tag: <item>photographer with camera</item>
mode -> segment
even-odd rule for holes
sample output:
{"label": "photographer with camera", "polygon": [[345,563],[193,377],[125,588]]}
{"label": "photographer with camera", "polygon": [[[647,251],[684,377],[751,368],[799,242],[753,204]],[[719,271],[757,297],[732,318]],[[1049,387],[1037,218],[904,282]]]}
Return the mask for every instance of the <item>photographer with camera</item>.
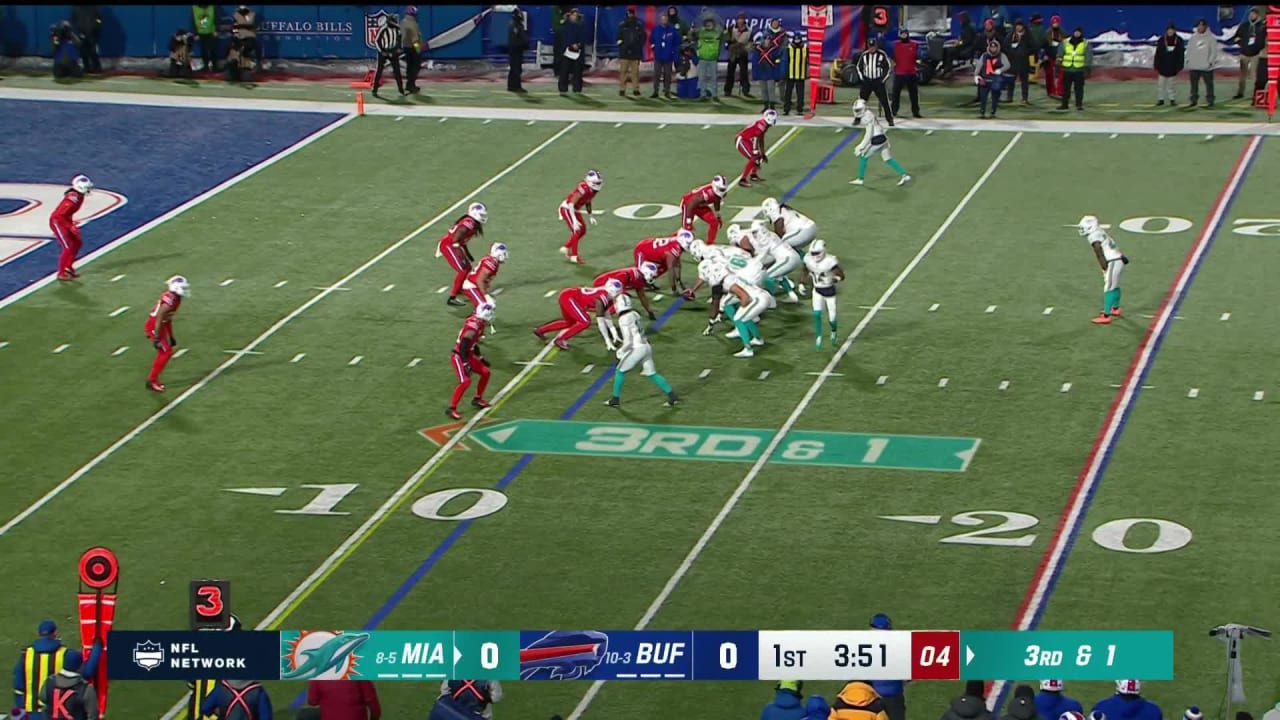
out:
{"label": "photographer with camera", "polygon": [[190,79],[193,73],[191,61],[192,57],[192,50],[195,40],[195,35],[180,27],[171,38],[169,44],[169,62],[166,77],[173,79],[180,78]]}
{"label": "photographer with camera", "polygon": [[227,82],[253,82],[251,50],[246,48],[252,48],[252,44],[247,44],[241,36],[239,31],[233,28],[229,51],[224,64],[224,74]]}
{"label": "photographer with camera", "polygon": [[80,63],[79,41],[69,21],[63,21],[50,26],[53,61],[53,74],[56,79],[71,77],[80,77],[83,73]]}
{"label": "photographer with camera", "polygon": [[243,70],[257,70],[256,62],[258,49],[256,38],[258,24],[255,12],[246,5],[240,5],[233,14],[233,36],[239,39],[238,61]]}
{"label": "photographer with camera", "polygon": [[102,23],[101,14],[95,5],[77,5],[72,7],[71,16],[71,24],[78,35],[80,52],[85,73],[99,73],[103,70],[97,49],[99,29]]}

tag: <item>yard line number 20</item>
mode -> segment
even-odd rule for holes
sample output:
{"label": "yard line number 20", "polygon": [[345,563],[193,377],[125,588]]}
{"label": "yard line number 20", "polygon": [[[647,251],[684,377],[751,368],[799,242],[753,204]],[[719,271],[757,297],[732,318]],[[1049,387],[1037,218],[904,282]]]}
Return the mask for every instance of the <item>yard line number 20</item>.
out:
{"label": "yard line number 20", "polygon": [[[1134,554],[1157,554],[1181,549],[1191,542],[1193,535],[1190,529],[1174,521],[1154,518],[1125,518],[1105,522],[1094,529],[1090,538],[1103,549]],[[1035,527],[1041,522],[1033,515],[1017,512],[980,510],[959,513],[951,518],[951,524],[980,528],[975,530],[941,538],[940,543],[1012,547],[1030,547],[1038,537],[1033,533],[1010,536]],[[1150,530],[1140,531],[1148,538],[1130,539],[1136,528],[1150,528],[1155,530],[1154,538],[1149,537]],[[996,518],[1002,521],[990,526],[986,518]]]}

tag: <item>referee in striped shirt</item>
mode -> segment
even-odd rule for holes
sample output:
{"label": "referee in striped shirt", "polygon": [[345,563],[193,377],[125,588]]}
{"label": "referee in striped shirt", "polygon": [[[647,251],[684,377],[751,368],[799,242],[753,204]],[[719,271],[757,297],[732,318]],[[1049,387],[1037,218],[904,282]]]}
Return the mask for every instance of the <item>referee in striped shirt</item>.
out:
{"label": "referee in striped shirt", "polygon": [[375,37],[375,42],[378,52],[377,66],[372,87],[372,94],[377,97],[382,78],[383,69],[390,64],[400,96],[407,94],[403,82],[400,67],[400,58],[402,50],[402,35],[397,15],[391,14],[385,17],[385,23],[378,31]]}
{"label": "referee in striped shirt", "polygon": [[887,53],[880,47],[875,37],[868,39],[866,48],[859,56],[856,62],[856,70],[860,80],[859,97],[865,101],[874,93],[879,103],[881,114],[889,126],[894,126],[894,117],[892,113],[886,89],[886,82],[892,71],[892,63]]}

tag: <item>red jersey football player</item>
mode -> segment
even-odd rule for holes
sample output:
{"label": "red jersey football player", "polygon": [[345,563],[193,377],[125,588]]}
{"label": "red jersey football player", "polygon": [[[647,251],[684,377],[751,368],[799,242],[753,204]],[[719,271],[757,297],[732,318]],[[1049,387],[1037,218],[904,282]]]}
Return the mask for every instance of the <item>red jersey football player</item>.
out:
{"label": "red jersey football player", "polygon": [[728,189],[727,181],[723,176],[717,175],[708,184],[697,187],[682,197],[681,204],[682,225],[684,229],[692,231],[695,217],[701,219],[708,224],[707,243],[712,245],[721,222],[720,212],[722,200]]}
{"label": "red jersey football player", "polygon": [[747,163],[739,180],[739,186],[748,187],[752,181],[759,181],[763,179],[758,174],[759,165],[768,161],[765,152],[765,135],[768,129],[776,124],[778,117],[776,110],[769,109],[764,111],[761,117],[738,133],[736,143],[737,151],[747,159]]}
{"label": "red jersey football player", "polygon": [[507,246],[503,243],[494,243],[491,247],[488,255],[482,258],[465,280],[463,286],[463,290],[475,308],[487,303],[494,304],[493,298],[489,294],[493,279],[498,274],[501,264],[506,262],[508,255]]}
{"label": "red jersey football player", "polygon": [[490,378],[489,362],[480,354],[479,343],[485,332],[486,324],[494,318],[495,306],[489,303],[477,305],[473,314],[465,319],[450,357],[451,364],[458,377],[458,384],[454,389],[446,415],[455,420],[460,420],[461,416],[457,411],[457,406],[471,383],[472,373],[480,377],[471,403],[473,407],[480,409],[486,408],[491,405],[482,398]]}
{"label": "red jersey football player", "polygon": [[147,389],[156,392],[164,392],[166,388],[159,380],[160,375],[171,358],[177,345],[173,332],[173,319],[180,307],[182,300],[190,295],[188,280],[182,276],[173,276],[167,282],[167,289],[161,296],[150,313],[144,327],[147,337],[158,351],[146,383]]}
{"label": "red jersey football player", "polygon": [[453,224],[444,236],[439,240],[436,257],[443,256],[455,274],[447,304],[461,307],[465,303],[457,297],[461,292],[465,281],[471,271],[474,260],[466,244],[476,235],[483,236],[483,226],[487,219],[487,208],[481,203],[472,203],[466,214]]}
{"label": "red jersey football player", "polygon": [[587,328],[590,324],[590,314],[595,313],[600,331],[610,349],[615,349],[613,340],[614,330],[606,317],[610,310],[613,299],[624,292],[622,283],[615,279],[608,279],[603,287],[571,287],[561,291],[558,300],[563,318],[543,324],[533,330],[534,334],[540,340],[545,340],[545,335],[552,332],[558,332],[554,339],[554,344],[562,350],[569,350],[567,341]]}
{"label": "red jersey football player", "polygon": [[568,226],[571,234],[564,246],[560,250],[561,254],[566,255],[571,263],[580,263],[578,248],[579,243],[587,231],[583,216],[582,209],[586,210],[587,221],[592,225],[596,225],[596,220],[592,214],[592,201],[603,186],[603,177],[599,172],[592,170],[586,174],[585,179],[576,186],[559,208],[559,214]]}
{"label": "red jersey football player", "polygon": [[94,186],[91,180],[82,174],[73,177],[70,188],[65,191],[63,198],[50,217],[49,226],[62,249],[58,260],[57,279],[61,281],[68,281],[80,276],[73,266],[82,244],[81,234],[74,220],[74,216],[81,208],[85,198],[92,190]]}
{"label": "red jersey football player", "polygon": [[673,237],[647,238],[638,242],[634,249],[634,256],[637,268],[645,263],[652,263],[658,267],[657,278],[671,272],[672,294],[677,294],[683,290],[681,276],[681,257],[684,251],[694,239],[693,232],[681,229]]}
{"label": "red jersey football player", "polygon": [[650,320],[656,320],[656,314],[646,293],[646,288],[651,285],[660,272],[656,264],[649,262],[643,262],[635,267],[626,267],[602,273],[593,280],[593,286],[599,288],[605,286],[609,280],[616,280],[622,284],[624,292],[635,291]]}

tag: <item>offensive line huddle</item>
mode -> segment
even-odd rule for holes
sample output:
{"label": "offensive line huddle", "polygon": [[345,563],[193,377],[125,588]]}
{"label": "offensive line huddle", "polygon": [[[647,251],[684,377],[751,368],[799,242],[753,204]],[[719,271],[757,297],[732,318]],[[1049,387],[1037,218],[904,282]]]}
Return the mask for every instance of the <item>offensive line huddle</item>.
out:
{"label": "offensive line huddle", "polygon": [[[718,174],[707,184],[695,188],[681,198],[682,228],[672,236],[641,239],[634,248],[634,265],[602,273],[589,286],[564,288],[557,294],[561,316],[532,330],[538,339],[569,351],[569,340],[591,326],[592,316],[608,351],[618,359],[608,406],[619,407],[626,374],[638,367],[666,396],[666,406],[678,405],[680,397],[655,367],[652,351],[630,292],[634,292],[650,322],[657,319],[648,292],[656,291],[658,278],[669,275],[671,292],[690,302],[705,284],[710,291],[706,337],[726,318],[734,327],[724,335],[743,344],[733,357],[750,358],[765,343],[758,324],[764,313],[777,306],[776,294],[795,304],[810,285],[816,351],[823,347],[822,316],[826,312],[832,348],[837,339],[836,285],[847,277],[836,256],[828,253],[814,220],[771,196],[760,207],[765,219],[757,219],[746,229],[734,224],[726,229],[729,246],[714,245],[721,223],[721,204],[729,189],[729,180]],[[458,379],[445,415],[460,421],[458,406],[471,385],[472,374],[479,378],[470,404],[479,410],[491,406],[484,396],[492,372],[479,346],[487,330],[492,334],[496,303],[490,292],[494,279],[509,256],[506,244],[497,241],[477,264],[467,243],[482,232],[489,213],[478,201],[439,240],[436,252],[455,273],[447,305],[466,306],[458,297],[465,294],[474,310],[465,320],[449,359]],[[596,225],[591,204],[604,185],[603,174],[591,169],[558,208],[571,234],[559,251],[572,263],[581,264],[579,245],[589,225]],[[884,127],[861,99],[853,103],[854,123],[866,127],[855,153],[860,159],[857,177],[849,184],[863,185],[869,157],[876,152],[899,176],[898,186],[912,179],[892,156]],[[737,134],[735,148],[748,160],[737,182],[742,188],[761,181],[758,168],[767,162],[764,134],[777,123],[777,111],[769,110]],[[682,257],[687,251],[697,263],[697,283],[686,288],[681,277]],[[694,236],[695,219],[706,223],[706,242]],[[800,271],[798,283],[790,277]]]}

